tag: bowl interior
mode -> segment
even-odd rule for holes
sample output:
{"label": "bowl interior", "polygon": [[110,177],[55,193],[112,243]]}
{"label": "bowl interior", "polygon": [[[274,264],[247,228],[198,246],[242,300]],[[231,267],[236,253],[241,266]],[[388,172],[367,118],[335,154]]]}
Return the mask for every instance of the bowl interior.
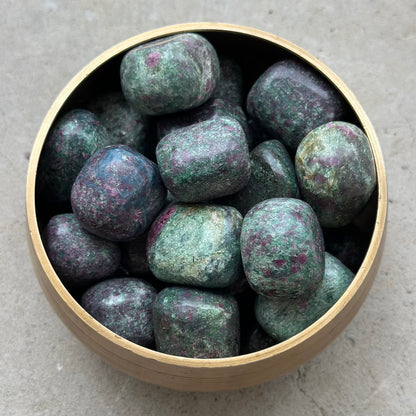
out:
{"label": "bowl interior", "polygon": [[[75,77],[57,99],[44,122],[35,143],[36,151],[32,153],[28,177],[27,211],[31,243],[37,260],[41,265],[41,283],[56,311],[66,320],[76,321],[75,326],[96,330],[100,325],[82,312],[77,303],[78,294],[69,294],[61,287],[48,262],[41,241],[42,231],[51,216],[71,210],[69,204],[53,204],[41,198],[36,189],[36,171],[42,146],[55,119],[72,109],[83,108],[88,100],[97,95],[111,90],[120,89],[119,70],[121,60],[125,52],[135,45],[166,35],[189,31],[198,32],[209,40],[220,55],[231,57],[242,66],[244,77],[244,87],[246,93],[260,74],[276,61],[286,58],[303,60],[331,81],[344,97],[349,110],[344,120],[357,125],[363,129],[369,138],[375,157],[379,184],[366,208],[355,222],[368,242],[368,249],[363,264],[349,290],[325,316],[306,330],[289,340],[260,352],[245,356],[213,360],[186,359],[167,356],[133,344],[116,336],[104,328],[100,328],[100,336],[88,345],[106,359],[105,354],[100,354],[98,344],[117,344],[116,359],[112,363],[127,372],[145,380],[175,388],[169,380],[165,382],[136,374],[135,370],[128,370],[126,362],[134,360],[131,355],[140,355],[157,362],[167,362],[173,367],[163,370],[157,369],[162,375],[165,370],[174,375],[180,367],[198,368],[198,373],[185,373],[189,380],[183,384],[187,390],[224,389],[225,383],[209,388],[204,387],[195,380],[204,378],[201,368],[209,369],[244,366],[252,372],[263,371],[265,376],[258,375],[243,383],[234,383],[233,388],[256,383],[270,378],[270,374],[280,375],[310,358],[329,343],[346,325],[361,305],[375,275],[370,278],[371,282],[360,291],[378,252],[382,242],[386,212],[386,191],[384,167],[378,143],[371,125],[361,107],[347,88],[329,69],[305,52],[287,41],[262,32],[237,26],[214,24],[190,24],[166,28],[150,32],[128,40],[101,55]],[[284,356],[285,352],[302,344],[307,339],[317,337],[322,329],[334,320],[344,307],[357,293],[361,296],[356,305],[345,313],[343,324],[308,354],[298,354],[298,360],[291,366],[269,372],[261,364],[254,370],[249,368],[252,363],[267,363],[269,357]],[[81,339],[80,333],[73,332]]]}

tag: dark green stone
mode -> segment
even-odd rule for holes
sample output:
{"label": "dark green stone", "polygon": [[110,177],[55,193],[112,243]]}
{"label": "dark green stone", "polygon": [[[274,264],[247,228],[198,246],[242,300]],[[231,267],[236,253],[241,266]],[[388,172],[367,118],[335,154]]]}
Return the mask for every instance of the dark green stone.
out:
{"label": "dark green stone", "polygon": [[246,185],[250,176],[250,164],[249,153],[245,134],[239,122],[232,118],[226,117],[212,117],[214,118],[179,129],[174,130],[163,138],[158,144],[156,150],[156,156],[163,181],[170,192],[179,200],[183,202],[192,202],[207,201],[236,192]]}
{"label": "dark green stone", "polygon": [[83,295],[81,301],[83,308],[99,322],[106,327],[118,335],[137,344],[148,347],[153,345],[154,341],[153,320],[153,304],[156,298],[156,291],[150,284],[143,280],[136,278],[125,277],[109,279],[98,283],[87,290]]}
{"label": "dark green stone", "polygon": [[172,355],[195,358],[221,358],[235,356],[239,354],[239,315],[237,303],[232,297],[207,291],[182,287],[171,287],[162,290],[158,295],[154,305],[153,311],[156,349],[161,352]]}
{"label": "dark green stone", "polygon": [[241,251],[244,270],[248,281],[253,290],[260,294],[270,297],[293,297],[306,296],[315,291],[322,280],[324,272],[324,244],[321,228],[315,214],[312,209],[306,202],[292,198],[273,198],[259,203],[250,210],[244,218],[241,235]]}
{"label": "dark green stone", "polygon": [[261,143],[254,149],[250,152],[251,170],[251,175],[248,183],[243,189],[227,198],[226,203],[235,207],[244,215],[255,205],[260,202],[267,199],[280,197],[299,198],[299,193],[295,171],[292,160],[283,144],[276,140],[270,140]]}
{"label": "dark green stone", "polygon": [[156,277],[164,282],[212,288],[217,288],[229,286],[237,280],[241,271],[240,245],[239,241],[241,229],[242,216],[235,208],[216,205],[199,205],[177,204],[171,206],[161,213],[153,223],[148,235],[147,248],[147,253],[151,271]]}
{"label": "dark green stone", "polygon": [[264,330],[271,336],[278,341],[283,341],[297,334],[309,326],[317,320],[334,305],[337,300],[342,296],[354,278],[354,274],[336,258],[328,253],[325,253],[325,273],[322,282],[314,293],[308,298],[287,299],[283,298],[278,298],[272,299],[259,295],[256,301],[255,308],[256,318]]}
{"label": "dark green stone", "polygon": [[194,109],[183,112],[173,114],[159,117],[157,124],[158,134],[159,139],[161,139],[172,131],[211,119],[214,117],[223,117],[221,116],[232,118],[239,122],[247,137],[248,131],[248,126],[246,117],[244,111],[240,106],[219,98],[211,98],[202,105]]}
{"label": "dark green stone", "polygon": [[349,224],[366,204],[376,186],[376,178],[375,163],[368,139],[362,130],[352,124],[344,122],[330,122],[319,127],[311,132],[303,139],[296,152],[295,167],[302,198],[310,204],[316,213],[320,222],[323,227],[340,227]]}
{"label": "dark green stone", "polygon": [[302,139],[313,129],[329,121],[341,119],[345,111],[345,105],[341,95],[335,89],[319,72],[294,60],[284,60],[276,63],[267,69],[258,79],[252,87],[247,97],[247,111],[254,118],[258,120],[263,127],[276,138],[276,134],[293,153]]}
{"label": "dark green stone", "polygon": [[110,144],[111,140],[106,129],[101,123],[98,117],[89,111],[81,110],[73,110],[66,114],[57,121],[52,128],[45,142],[39,162],[38,177],[39,175],[38,184],[43,197],[49,201],[54,202],[61,202],[69,200],[72,185],[76,177],[86,161],[94,152],[101,148]]}
{"label": "dark green stone", "polygon": [[157,115],[172,113],[189,109],[201,105],[212,95],[219,78],[219,62],[215,49],[203,36],[193,33],[184,33],[152,41],[138,46],[127,53],[122,59],[120,71],[122,91],[125,97],[132,107],[144,114]]}
{"label": "dark green stone", "polygon": [[60,214],[51,218],[47,225],[44,235],[44,245],[50,261],[61,280],[70,289],[83,288],[111,275],[117,268],[120,262],[120,250],[117,244],[103,239],[91,234],[83,229],[73,214]]}
{"label": "dark green stone", "polygon": [[243,105],[245,98],[244,96],[243,73],[242,67],[234,59],[224,56],[219,56],[220,72],[219,80],[215,89],[212,95],[213,98],[220,98],[234,104],[241,106]]}
{"label": "dark green stone", "polygon": [[120,144],[125,145],[143,154],[148,157],[153,157],[156,144],[151,136],[149,123],[149,117],[139,113],[132,108],[125,99],[121,91],[114,91],[99,96],[95,98],[88,103],[88,109],[99,117],[101,123],[106,127],[111,139],[111,144],[115,145]]}

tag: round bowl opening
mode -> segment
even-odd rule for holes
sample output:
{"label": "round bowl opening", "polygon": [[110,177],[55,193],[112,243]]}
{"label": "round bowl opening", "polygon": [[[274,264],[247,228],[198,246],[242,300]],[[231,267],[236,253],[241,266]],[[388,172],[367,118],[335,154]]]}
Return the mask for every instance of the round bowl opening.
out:
{"label": "round bowl opening", "polygon": [[[300,48],[283,39],[255,29],[220,23],[191,23],[162,28],[133,37],[113,47],[95,59],[74,77],[55,100],[42,124],[34,144],[29,165],[26,196],[28,239],[35,271],[44,292],[55,311],[68,328],[86,345],[105,360],[118,369],[147,382],[182,390],[223,390],[240,388],[259,383],[286,373],[312,358],[324,348],[342,331],[355,315],[365,298],[375,277],[381,257],[387,214],[387,190],[384,164],[379,144],[372,126],[361,106],[343,82],[329,68]],[[378,185],[366,208],[356,221],[361,230],[368,237],[369,245],[361,266],[348,289],[335,305],[316,322],[297,335],[272,347],[254,353],[219,359],[197,359],[172,356],[136,345],[115,334],[97,322],[78,304],[76,294],[69,293],[59,279],[49,261],[42,243],[42,231],[51,216],[67,210],[67,206],[50,204],[38,196],[36,184],[38,161],[47,135],[55,120],[69,110],[82,107],[86,100],[97,94],[119,87],[119,66],[124,53],[133,47],[154,39],[182,32],[198,32],[211,42],[219,54],[233,58],[240,64],[243,69],[246,92],[263,71],[277,61],[288,57],[302,60],[329,80],[338,90],[346,101],[349,110],[345,120],[361,127],[368,136],[376,163]]]}

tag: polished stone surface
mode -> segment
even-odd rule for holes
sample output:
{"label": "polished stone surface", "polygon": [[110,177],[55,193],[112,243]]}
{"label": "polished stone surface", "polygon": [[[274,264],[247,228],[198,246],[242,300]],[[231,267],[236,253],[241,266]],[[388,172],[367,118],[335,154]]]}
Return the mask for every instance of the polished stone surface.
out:
{"label": "polished stone surface", "polygon": [[116,145],[103,148],[94,153],[83,166],[72,187],[71,194],[71,206],[76,217],[83,227],[90,232],[103,238],[113,241],[121,242],[133,240],[146,231],[165,203],[166,195],[166,190],[162,182],[157,165],[141,154],[123,145]]}
{"label": "polished stone surface", "polygon": [[156,157],[162,179],[166,187],[180,202],[202,202],[234,193],[238,191],[247,184],[250,176],[250,163],[248,147],[245,133],[240,123],[234,118],[221,116],[212,118],[172,131],[161,139],[156,148]]}
{"label": "polished stone surface", "polygon": [[[355,0],[334,3],[322,0],[300,0],[295,3],[279,0],[258,0],[253,8],[253,1],[235,0],[210,2],[181,0],[177,2],[126,0],[122,6],[110,0],[62,2],[55,0],[16,2],[5,0],[0,5],[2,20],[0,27],[2,57],[0,86],[2,147],[0,151],[1,192],[2,196],[0,245],[2,338],[0,342],[0,414],[10,416],[30,415],[34,416],[80,414],[107,416],[141,414],[154,415],[252,415],[305,414],[313,416],[408,416],[416,413],[416,341],[413,335],[416,323],[415,242],[416,229],[415,194],[408,185],[415,183],[416,83],[414,72],[416,65],[416,8],[412,0],[366,2]],[[28,157],[40,124],[58,94],[76,73],[102,51],[136,34],[169,24],[203,20],[222,21],[251,26],[290,40],[314,55],[327,65],[348,85],[362,105],[376,130],[386,163],[389,189],[389,218],[387,239],[378,275],[361,309],[343,333],[317,357],[285,376],[248,389],[219,393],[181,393],[143,383],[113,369],[92,353],[66,329],[49,305],[34,275],[26,242],[24,200]]]}
{"label": "polished stone surface", "polygon": [[121,84],[124,96],[133,107],[144,114],[155,115],[172,113],[193,108],[204,103],[212,94],[218,82],[220,70],[218,57],[214,48],[204,37],[194,33],[183,33],[148,42],[132,49],[125,54],[121,62],[120,73]]}
{"label": "polished stone surface", "polygon": [[296,153],[295,162],[295,168],[301,193],[303,199],[310,204],[316,213],[322,227],[341,227],[351,223],[366,205],[376,186],[377,181],[374,158],[372,154],[369,141],[364,132],[354,124],[336,121],[324,124],[311,131],[300,143]]}
{"label": "polished stone surface", "polygon": [[124,338],[139,345],[147,347],[153,347],[154,340],[153,321],[153,306],[157,293],[155,289],[146,281],[141,279],[128,277],[117,277],[104,280],[88,288],[82,296],[80,303],[89,314],[111,331]]}
{"label": "polished stone surface", "polygon": [[317,218],[311,207],[303,201],[295,198],[272,198],[261,202],[253,207],[244,218],[241,233],[241,256],[245,274],[250,285],[255,292],[267,297],[285,297],[296,298],[308,296],[315,291],[322,280],[324,273],[324,244],[322,231]]}
{"label": "polished stone surface", "polygon": [[242,216],[235,208],[226,206],[203,204],[174,204],[162,212],[153,223],[149,231],[146,248],[150,269],[157,278],[168,283],[210,288],[225,288],[236,282],[241,273],[240,239]]}
{"label": "polished stone surface", "polygon": [[256,81],[249,92],[247,99],[247,110],[250,115],[257,120],[264,129],[273,134],[279,135],[284,144],[294,152],[302,139],[312,130],[320,125],[330,121],[342,119],[345,115],[346,109],[341,96],[323,77],[301,63],[292,59],[285,59],[277,62],[269,67]]}
{"label": "polished stone surface", "polygon": [[194,358],[223,358],[238,355],[239,351],[239,312],[237,303],[233,297],[200,289],[175,286],[161,290],[154,303],[153,311],[155,338],[157,350],[171,355]]}
{"label": "polished stone surface", "polygon": [[255,309],[255,315],[257,320],[263,329],[271,336],[279,342],[285,341],[303,330],[320,318],[324,313],[332,307],[335,303],[344,293],[354,278],[354,274],[343,264],[338,259],[326,252],[325,255],[325,271],[323,279],[321,283],[315,291],[310,296],[296,299],[275,299],[269,298],[259,295],[256,300]]}

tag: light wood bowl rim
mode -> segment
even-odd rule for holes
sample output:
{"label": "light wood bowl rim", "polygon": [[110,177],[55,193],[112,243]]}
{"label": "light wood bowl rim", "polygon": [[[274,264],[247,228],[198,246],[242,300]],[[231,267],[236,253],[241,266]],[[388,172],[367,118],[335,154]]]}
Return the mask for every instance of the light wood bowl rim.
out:
{"label": "light wood bowl rim", "polygon": [[[33,146],[28,168],[26,194],[26,211],[29,242],[45,274],[55,291],[52,295],[68,306],[74,315],[71,319],[79,319],[93,331],[130,353],[138,355],[152,361],[157,361],[179,367],[218,369],[235,366],[246,366],[281,354],[299,345],[318,333],[335,318],[356,295],[366,278],[374,260],[382,245],[387,220],[387,188],[385,168],[381,151],[374,129],[361,106],[351,91],[332,71],[316,58],[301,48],[282,38],[260,30],[239,25],[211,22],[199,22],[174,25],[152,30],[130,38],[114,46],[97,57],[85,67],[68,83],[55,100],[42,123]],[[269,348],[253,353],[233,357],[217,359],[198,359],[173,356],[145,348],[130,342],[118,336],[97,322],[77,303],[62,284],[49,261],[42,243],[36,215],[35,196],[35,184],[39,157],[47,134],[62,106],[77,86],[101,65],[109,59],[139,44],[164,36],[185,32],[208,32],[206,31],[227,32],[251,36],[261,40],[270,42],[293,53],[314,67],[331,81],[351,105],[369,139],[375,157],[378,183],[378,202],[375,227],[367,253],[360,268],[355,277],[353,282],[336,304],[312,325],[292,338]]]}

